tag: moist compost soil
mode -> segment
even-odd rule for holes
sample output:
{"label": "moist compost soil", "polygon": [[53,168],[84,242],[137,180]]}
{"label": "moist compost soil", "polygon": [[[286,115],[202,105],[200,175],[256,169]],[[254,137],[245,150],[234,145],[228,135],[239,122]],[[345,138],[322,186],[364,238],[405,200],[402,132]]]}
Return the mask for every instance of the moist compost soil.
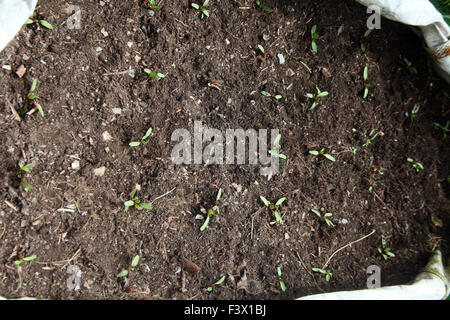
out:
{"label": "moist compost soil", "polygon": [[[408,27],[383,19],[381,28],[365,38],[367,9],[353,1],[263,1],[274,10],[271,14],[256,7],[253,1],[209,1],[209,18],[203,17],[186,1],[161,1],[161,11],[152,11],[145,3],[134,1],[76,1],[81,13],[80,29],[73,29],[65,1],[39,1],[34,17],[47,20],[55,27],[51,30],[33,25],[24,26],[17,36],[0,55],[1,68],[0,73],[0,182],[0,296],[11,298],[26,296],[55,299],[291,299],[310,294],[366,288],[368,266],[375,265],[381,267],[381,286],[409,283],[426,263],[432,251],[440,246],[448,257],[449,211],[449,150],[443,131],[433,128],[434,121],[444,126],[448,118],[449,85],[438,77],[423,49],[421,39]],[[280,129],[281,151],[287,158],[270,180],[260,174],[260,165],[174,165],[170,154],[176,143],[170,139],[175,129],[186,129],[193,133],[194,120],[225,133],[226,129]],[[205,205],[214,201],[219,188],[223,189],[219,213],[213,216],[205,232],[199,230],[204,221],[196,219]],[[152,210],[124,209],[124,203],[138,183],[138,198],[153,205]],[[36,91],[46,116],[28,112],[34,107],[25,100],[34,78],[38,80]],[[278,224],[259,196],[274,202],[282,197],[288,198],[279,208],[284,224]],[[18,162],[37,164],[23,177],[33,188],[26,191],[17,176]],[[80,290],[71,290],[67,285],[72,264],[81,270]],[[329,92],[312,111],[306,93],[315,93],[316,88]],[[337,160],[320,162],[308,151],[323,149]],[[378,253],[382,234],[394,256],[386,260]],[[153,130],[147,145],[131,148],[128,142],[139,140],[151,126]],[[331,213],[332,227],[322,222],[310,209]],[[364,100],[363,67],[368,66],[369,96]],[[311,50],[311,28],[317,24],[317,54]],[[165,74],[165,78],[150,78],[144,71],[145,67]],[[330,281],[311,268],[329,269],[332,274]],[[224,81],[220,91],[207,85],[212,79]],[[287,290],[282,292],[276,268],[280,267]],[[424,169],[417,172],[407,158],[423,163]],[[205,289],[225,275],[225,281],[210,291]],[[260,94],[262,90],[283,96],[278,100]],[[16,265],[15,260],[34,255],[36,259]],[[379,134],[365,147],[366,137],[372,131]],[[416,103],[421,108],[412,122],[411,110]],[[131,260],[140,254],[139,265],[130,269]],[[27,69],[24,77],[15,73],[22,64]],[[404,58],[412,62],[418,74],[404,64]],[[116,276],[124,269],[131,270],[126,278]],[[333,254],[340,248],[367,235],[367,237]],[[257,49],[258,43],[264,47],[264,54]],[[21,120],[11,112],[14,107]]]}

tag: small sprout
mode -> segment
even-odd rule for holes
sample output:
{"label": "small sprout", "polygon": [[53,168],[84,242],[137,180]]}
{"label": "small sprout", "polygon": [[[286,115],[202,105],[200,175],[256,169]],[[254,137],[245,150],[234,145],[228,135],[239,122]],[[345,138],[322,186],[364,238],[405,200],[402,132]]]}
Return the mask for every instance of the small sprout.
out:
{"label": "small sprout", "polygon": [[144,72],[148,74],[150,78],[151,77],[165,78],[165,75],[161,73],[156,72],[146,68],[145,70],[144,68]]}
{"label": "small sprout", "polygon": [[374,180],[372,179],[368,179],[369,186],[368,190],[371,192],[372,192],[374,188],[377,184],[381,182],[381,181]]}
{"label": "small sprout", "polygon": [[416,68],[412,66],[412,62],[410,61],[406,58],[403,59],[403,60],[407,68],[410,73],[416,75],[418,73]]}
{"label": "small sprout", "polygon": [[282,95],[274,95],[266,91],[261,91],[260,93],[264,96],[278,100],[282,99]]}
{"label": "small sprout", "polygon": [[34,79],[31,87],[29,92],[27,96],[27,100],[28,100],[30,104],[34,105],[38,110],[42,117],[44,117],[44,112],[42,107],[37,101],[41,98],[34,93],[34,92],[37,86],[37,81],[38,80]]}
{"label": "small sprout", "polygon": [[361,43],[360,47],[363,54],[364,52],[365,54],[366,48],[366,47],[364,43]]}
{"label": "small sprout", "polygon": [[416,104],[415,104],[411,111],[411,124],[413,124],[414,120],[416,117],[420,109],[420,105]]}
{"label": "small sprout", "polygon": [[148,2],[149,6],[152,10],[157,11],[161,10],[161,6],[155,4],[155,0],[148,0]]}
{"label": "small sprout", "polygon": [[443,227],[443,223],[441,219],[440,221],[440,219],[433,216],[431,218],[431,223],[436,227]]}
{"label": "small sprout", "polygon": [[281,138],[281,134],[278,134],[274,141],[273,145],[272,150],[269,151],[269,155],[270,154],[275,157],[277,157],[281,159],[286,159],[286,157],[284,154],[280,154],[278,153],[279,147],[279,143]]}
{"label": "small sprout", "polygon": [[356,155],[357,149],[356,147],[352,146],[351,148],[350,146],[350,151],[355,155]]}
{"label": "small sprout", "polygon": [[265,50],[263,46],[259,44],[258,45],[257,47],[260,52],[264,55],[265,54]]}
{"label": "small sprout", "polygon": [[153,209],[151,208],[153,207],[149,204],[141,202],[137,196],[136,195],[136,189],[133,189],[131,193],[130,194],[130,200],[124,202],[125,210],[126,212],[130,207],[134,207],[133,206],[138,209],[141,208],[149,210]]}
{"label": "small sprout", "polygon": [[130,267],[127,269],[122,270],[117,276],[119,278],[121,278],[126,276],[138,265],[140,258],[139,254],[138,256],[137,254],[133,259]]}
{"label": "small sprout", "polygon": [[287,199],[284,197],[280,198],[275,204],[273,204],[264,197],[262,196],[260,196],[260,198],[265,205],[265,206],[269,208],[273,214],[275,218],[278,223],[282,224],[284,223],[280,215],[279,210],[279,206]]}
{"label": "small sprout", "polygon": [[214,88],[220,91],[222,87],[224,82],[222,81],[224,80],[210,80],[208,83],[208,87]]}
{"label": "small sprout", "polygon": [[48,29],[53,29],[53,27],[50,23],[45,20],[31,19],[27,19],[25,23],[26,24],[35,24],[39,26],[40,25]]}
{"label": "small sprout", "polygon": [[131,142],[130,141],[129,146],[133,147],[137,147],[138,146],[142,143],[142,145],[146,145],[147,144],[147,140],[149,136],[150,136],[152,132],[152,128],[149,128],[146,133],[141,139],[141,141],[137,141]]}
{"label": "small sprout", "polygon": [[[367,29],[363,36],[365,38],[370,37],[368,36],[372,33],[373,29],[369,29],[371,28]],[[361,42],[360,48],[361,48],[362,53],[365,53],[366,49],[366,46],[364,42]]]}
{"label": "small sprout", "polygon": [[315,100],[314,101],[314,102],[310,108],[310,110],[311,110],[315,109],[318,104],[318,102],[319,98],[324,97],[328,95],[328,92],[325,91],[323,92],[316,86],[317,93],[315,94],[311,93],[307,93],[306,96],[307,98]]}
{"label": "small sprout", "polygon": [[201,18],[202,20],[205,16],[208,17],[210,16],[208,10],[207,11],[206,7],[209,2],[209,0],[205,0],[201,6],[195,3],[191,3],[191,6],[202,13]]}
{"label": "small sprout", "polygon": [[407,158],[407,160],[410,164],[411,162],[412,167],[417,171],[415,172],[419,172],[419,171],[424,169],[423,165],[419,162],[416,161],[411,158]]}
{"label": "small sprout", "polygon": [[319,35],[316,33],[317,27],[317,25],[314,25],[311,29],[311,36],[312,40],[311,44],[313,52],[317,53],[317,45],[316,40],[319,39]]}
{"label": "small sprout", "polygon": [[368,95],[369,91],[369,89],[371,86],[371,84],[367,82],[368,78],[368,68],[366,65],[363,72],[364,86],[364,91],[363,98],[366,99]]}
{"label": "small sprout", "polygon": [[450,130],[450,120],[448,121],[447,121],[445,126],[443,126],[438,123],[434,122],[433,125],[434,129],[438,130],[442,130],[443,132],[443,137],[445,140],[447,136],[447,132],[448,134]]}
{"label": "small sprout", "polygon": [[17,176],[20,180],[22,185],[26,190],[30,190],[32,187],[24,178],[24,173],[26,173],[30,171],[35,165],[35,161],[31,163],[26,165],[24,165],[21,163],[19,163],[19,168],[17,174]]}
{"label": "small sprout", "polygon": [[366,38],[372,33],[374,29],[368,28],[364,34],[364,36],[362,37]]}
{"label": "small sprout", "polygon": [[286,286],[283,280],[282,279],[282,275],[281,268],[279,267],[277,267],[278,281],[279,279],[280,286],[282,291],[285,292],[286,290]]}
{"label": "small sprout", "polygon": [[226,277],[226,275],[223,276],[217,281],[207,288],[207,291],[210,292],[211,292],[216,285],[220,285],[221,284],[225,281]]}
{"label": "small sprout", "polygon": [[204,231],[207,227],[209,223],[211,216],[215,215],[216,213],[219,214],[220,212],[219,208],[220,202],[221,201],[219,201],[223,193],[223,189],[221,188],[220,188],[217,194],[216,199],[213,206],[207,210],[205,208],[201,208],[201,212],[207,215],[207,216],[204,223],[203,224],[200,228],[200,231]]}
{"label": "small sprout", "polygon": [[333,227],[335,226],[332,222],[332,221],[327,218],[332,217],[332,213],[325,213],[323,217],[318,210],[312,209],[310,210],[319,217],[321,221],[325,223],[329,226]]}
{"label": "small sprout", "polygon": [[375,129],[372,129],[368,135],[364,135],[365,137],[366,142],[363,145],[363,147],[367,147],[370,143],[371,144],[374,139],[378,136],[379,132],[375,132]]}
{"label": "small sprout", "polygon": [[271,13],[274,11],[265,5],[263,4],[262,3],[263,0],[255,0],[255,3],[258,7],[259,8],[266,12]]}
{"label": "small sprout", "polygon": [[389,257],[395,257],[395,254],[390,251],[390,248],[386,248],[386,243],[384,235],[381,235],[381,246],[378,247],[378,251],[382,256],[384,260],[388,260]]}
{"label": "small sprout", "polygon": [[332,276],[332,274],[330,270],[326,270],[319,268],[312,268],[312,271],[319,273],[326,275],[325,276],[326,281],[329,282]]}
{"label": "small sprout", "polygon": [[23,257],[19,258],[19,260],[16,260],[14,263],[17,265],[19,265],[26,261],[31,261],[35,259],[36,257],[36,255],[31,255],[33,256]]}
{"label": "small sprout", "polygon": [[[336,160],[334,157],[328,154],[324,153],[324,148],[323,148],[319,151],[315,150],[311,150],[310,149],[309,154],[320,157],[324,157],[329,160],[333,162],[337,161]],[[320,160],[319,163],[322,163],[323,161],[324,160]]]}

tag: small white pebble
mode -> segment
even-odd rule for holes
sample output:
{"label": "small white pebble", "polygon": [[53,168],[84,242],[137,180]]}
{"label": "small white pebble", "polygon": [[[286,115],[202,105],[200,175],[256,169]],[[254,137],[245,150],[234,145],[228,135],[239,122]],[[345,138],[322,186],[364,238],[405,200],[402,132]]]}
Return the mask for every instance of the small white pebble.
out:
{"label": "small white pebble", "polygon": [[76,161],[72,162],[71,166],[73,170],[78,170],[80,167],[80,162],[78,160],[74,160]]}
{"label": "small white pebble", "polygon": [[106,168],[107,167],[104,166],[94,169],[94,174],[95,176],[99,176],[99,177],[103,176],[106,170]]}
{"label": "small white pebble", "polygon": [[279,61],[279,62],[282,66],[285,62],[285,59],[283,54],[277,54]]}
{"label": "small white pebble", "polygon": [[110,141],[112,140],[112,136],[108,133],[110,132],[105,131],[104,133],[103,131],[102,137],[104,141]]}

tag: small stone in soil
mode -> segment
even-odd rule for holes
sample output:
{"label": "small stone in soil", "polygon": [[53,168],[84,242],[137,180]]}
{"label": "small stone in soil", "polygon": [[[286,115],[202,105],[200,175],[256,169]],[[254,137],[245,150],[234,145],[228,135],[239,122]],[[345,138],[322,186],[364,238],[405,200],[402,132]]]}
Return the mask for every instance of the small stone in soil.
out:
{"label": "small stone in soil", "polygon": [[76,161],[72,162],[71,166],[73,170],[78,170],[80,167],[80,162],[78,160],[74,160]]}
{"label": "small stone in soil", "polygon": [[107,167],[104,166],[94,169],[94,174],[95,176],[99,176],[99,177],[103,176],[106,170],[106,168]]}

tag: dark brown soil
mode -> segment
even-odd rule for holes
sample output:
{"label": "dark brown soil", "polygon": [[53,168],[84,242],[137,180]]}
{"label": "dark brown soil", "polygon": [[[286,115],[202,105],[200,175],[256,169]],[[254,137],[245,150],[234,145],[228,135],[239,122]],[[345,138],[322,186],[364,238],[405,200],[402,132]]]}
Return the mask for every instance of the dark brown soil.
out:
{"label": "dark brown soil", "polygon": [[[353,1],[265,1],[275,11],[269,14],[255,7],[252,0],[209,2],[210,18],[202,19],[187,1],[162,1],[162,10],[151,15],[146,7],[136,1],[77,1],[82,13],[82,30],[67,29],[66,2],[47,0],[39,4],[35,14],[53,24],[53,31],[27,25],[0,55],[0,63],[13,68],[0,70],[0,193],[0,295],[11,298],[25,296],[56,299],[291,299],[310,294],[366,287],[366,267],[375,264],[381,267],[383,286],[410,282],[438,246],[448,255],[450,150],[442,132],[433,128],[433,121],[444,125],[448,118],[449,86],[436,75],[421,45],[421,40],[407,27],[383,19],[381,28],[364,40],[367,16],[364,8]],[[281,129],[281,150],[288,158],[269,182],[255,165],[175,165],[171,163],[172,131],[182,127],[192,132],[194,120],[216,129]],[[204,203],[213,201],[220,186],[224,191],[219,215],[213,216],[207,230],[200,232],[201,221],[195,219]],[[23,103],[33,80],[38,79],[37,91],[45,112],[44,119],[38,113],[24,114],[31,108]],[[153,203],[153,210],[124,209],[124,202],[137,183],[141,200]],[[280,211],[285,224],[274,224],[274,219],[258,197],[262,195],[272,201],[287,197]],[[334,255],[327,267],[333,274],[330,282],[310,269],[322,266],[337,249],[374,231],[372,235]],[[82,271],[81,291],[71,291],[66,287],[68,265],[77,265]],[[37,164],[24,178],[34,187],[26,192],[16,175],[19,161]],[[305,93],[314,92],[316,86],[329,93],[312,112]],[[318,164],[308,150],[323,148],[337,159]],[[142,259],[124,282],[116,277],[138,253]],[[382,234],[396,256],[385,261],[377,251]],[[333,213],[334,227],[326,226],[310,210],[314,208]],[[147,145],[132,149],[127,143],[142,136],[150,126],[154,129]],[[183,257],[202,268],[194,276],[181,269]],[[363,67],[369,67],[370,95],[363,100]],[[318,54],[311,51],[311,26],[318,25]],[[167,75],[164,79],[149,78],[142,70],[150,67]],[[206,86],[211,78],[225,81],[221,91]],[[405,158],[410,157],[422,163],[425,168],[417,173]],[[364,136],[373,129],[380,134],[365,148]],[[402,62],[404,57],[413,62],[419,74],[411,74]],[[210,292],[204,289],[225,274],[225,282]],[[278,101],[260,95],[261,89],[284,96]],[[280,267],[287,290],[282,293],[275,268]],[[15,266],[16,259],[35,254],[37,259]],[[410,116],[413,104],[420,104],[420,111],[411,125]],[[23,64],[28,71],[22,79],[14,72]],[[94,176],[93,169],[106,166],[104,176]],[[11,105],[22,115],[20,123],[11,113]],[[137,71],[134,79],[125,72],[131,67]],[[72,204],[74,212],[56,211]],[[281,65],[276,54],[283,54],[287,62]],[[105,130],[112,136],[112,141],[103,141]],[[265,57],[257,50],[258,43],[265,47]],[[379,181],[370,193],[369,180]],[[359,47],[363,38],[367,48],[364,54]],[[71,169],[77,159],[81,169]],[[121,108],[121,114],[112,113],[114,108]]]}

